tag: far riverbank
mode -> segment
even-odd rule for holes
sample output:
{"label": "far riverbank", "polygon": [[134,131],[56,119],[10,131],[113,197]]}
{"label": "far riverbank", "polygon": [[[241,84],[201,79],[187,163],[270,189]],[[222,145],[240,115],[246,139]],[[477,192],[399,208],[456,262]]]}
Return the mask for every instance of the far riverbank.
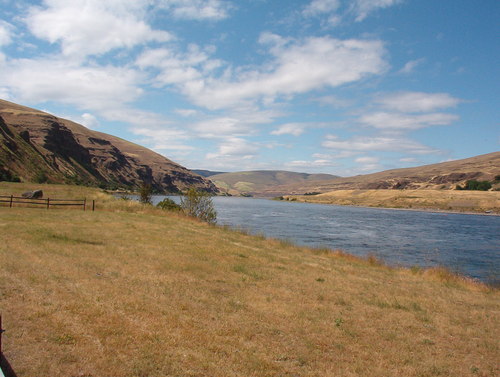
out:
{"label": "far riverbank", "polygon": [[339,190],[337,191],[315,195],[284,195],[283,200],[312,203],[354,206],[359,207],[412,210],[430,212],[435,212],[492,215],[500,215],[500,191],[466,191],[444,190]]}

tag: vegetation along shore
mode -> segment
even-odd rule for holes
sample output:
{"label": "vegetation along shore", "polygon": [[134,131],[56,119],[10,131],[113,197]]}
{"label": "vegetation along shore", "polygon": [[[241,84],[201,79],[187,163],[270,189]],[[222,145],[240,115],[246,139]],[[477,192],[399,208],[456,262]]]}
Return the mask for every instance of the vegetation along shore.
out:
{"label": "vegetation along shore", "polygon": [[[297,247],[287,242],[253,236],[139,203],[114,198],[97,189],[76,186],[42,185],[45,195],[52,197],[85,197],[96,202],[96,212],[65,209],[46,210],[38,208],[0,207],[0,307],[4,320],[3,352],[19,376],[388,376],[498,376],[500,295],[497,289],[451,274],[446,269],[388,268],[374,258],[361,259],[336,251]],[[0,194],[18,193],[33,187],[26,184],[1,182]]]}

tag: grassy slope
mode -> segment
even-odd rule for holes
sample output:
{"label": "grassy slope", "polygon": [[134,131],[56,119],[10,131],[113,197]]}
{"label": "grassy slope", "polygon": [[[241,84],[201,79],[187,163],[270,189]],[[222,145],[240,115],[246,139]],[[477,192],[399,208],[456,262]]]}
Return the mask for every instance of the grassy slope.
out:
{"label": "grassy slope", "polygon": [[328,204],[365,206],[372,207],[399,208],[405,208],[467,212],[480,212],[491,211],[500,215],[500,191],[467,191],[445,190],[339,190],[323,194],[312,196],[286,196],[286,198],[293,199],[300,201]]}
{"label": "grassy slope", "polygon": [[[126,202],[112,201],[90,189],[48,185],[43,187],[48,195],[97,198],[99,211],[51,210],[0,207],[0,309],[4,317],[4,352],[19,376],[380,376],[498,376],[499,292],[456,278],[443,271],[395,270],[350,257],[295,247],[286,243],[250,236]],[[0,193],[21,192],[27,187],[0,183]]]}

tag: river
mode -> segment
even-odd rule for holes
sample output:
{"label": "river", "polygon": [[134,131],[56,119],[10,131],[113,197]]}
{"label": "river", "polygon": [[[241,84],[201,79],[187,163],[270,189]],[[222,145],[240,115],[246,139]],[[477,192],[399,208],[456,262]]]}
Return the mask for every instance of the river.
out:
{"label": "river", "polygon": [[[397,266],[419,266],[423,267],[444,266],[455,272],[487,282],[496,284],[500,283],[500,216],[491,216],[397,210],[276,201],[262,199],[231,197],[214,197],[213,201],[217,212],[217,220],[218,224],[247,230],[254,234],[262,234],[268,237],[288,240],[300,245],[341,249],[349,253],[360,256],[373,255],[390,265]],[[164,197],[154,196],[154,205]]]}

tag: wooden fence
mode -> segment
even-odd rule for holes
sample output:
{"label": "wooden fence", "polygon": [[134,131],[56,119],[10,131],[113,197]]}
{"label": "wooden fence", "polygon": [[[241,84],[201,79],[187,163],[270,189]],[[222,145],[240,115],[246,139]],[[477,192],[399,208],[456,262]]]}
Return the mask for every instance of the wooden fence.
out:
{"label": "wooden fence", "polygon": [[[5,196],[0,195],[0,203],[5,203],[11,208],[15,205],[19,204],[31,206],[42,206],[49,210],[52,207],[81,207],[84,212],[87,208],[87,203],[86,199],[52,199],[48,198],[44,199],[36,199],[14,196],[15,195]],[[95,202],[93,199],[91,203],[91,210],[94,211],[95,209]]]}

